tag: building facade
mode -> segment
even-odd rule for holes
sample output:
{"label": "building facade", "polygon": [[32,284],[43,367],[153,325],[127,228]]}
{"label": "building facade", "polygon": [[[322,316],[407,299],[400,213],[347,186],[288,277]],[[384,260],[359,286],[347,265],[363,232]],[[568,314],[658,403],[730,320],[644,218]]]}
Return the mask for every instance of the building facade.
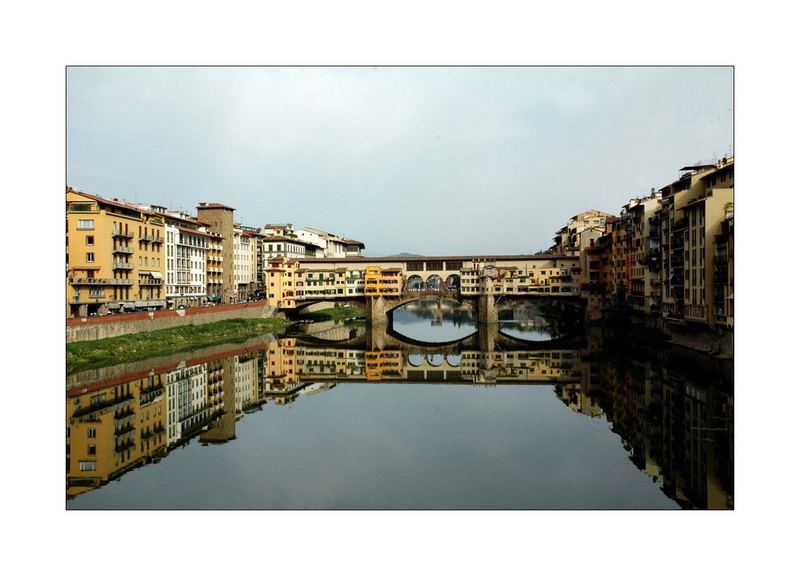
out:
{"label": "building facade", "polygon": [[164,219],[161,215],[130,204],[93,195],[68,188],[66,195],[66,241],[67,317],[82,317],[124,310],[161,309],[166,308],[166,297],[164,285],[165,260],[163,248],[165,237]]}

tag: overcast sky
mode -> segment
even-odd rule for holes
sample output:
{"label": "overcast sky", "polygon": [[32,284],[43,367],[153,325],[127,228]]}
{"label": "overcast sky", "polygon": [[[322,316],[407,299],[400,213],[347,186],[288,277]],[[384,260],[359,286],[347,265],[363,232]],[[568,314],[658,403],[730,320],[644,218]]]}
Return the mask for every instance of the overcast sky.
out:
{"label": "overcast sky", "polygon": [[644,195],[678,177],[678,168],[733,152],[733,73],[731,68],[69,68],[67,74],[67,184],[94,194],[194,212],[198,201],[217,201],[236,208],[235,221],[252,226],[286,222],[319,228],[364,241],[367,255],[386,255],[403,251],[427,255],[528,253],[551,246],[553,233],[581,210],[596,208],[616,214],[629,198]]}

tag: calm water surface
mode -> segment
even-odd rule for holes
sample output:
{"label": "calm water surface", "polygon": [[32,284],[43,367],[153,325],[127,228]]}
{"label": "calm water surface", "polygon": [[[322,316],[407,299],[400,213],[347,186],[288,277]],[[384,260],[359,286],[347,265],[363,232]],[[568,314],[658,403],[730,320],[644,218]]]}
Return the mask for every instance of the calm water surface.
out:
{"label": "calm water surface", "polygon": [[[583,349],[542,348],[557,334],[534,310],[506,313],[489,351],[469,311],[429,301],[396,311],[389,330],[369,330],[352,324],[306,327],[313,334],[260,342],[235,350],[196,355],[179,362],[106,369],[69,378],[67,394],[67,507],[71,509],[210,508],[420,509],[619,509],[731,508],[733,504],[733,401],[729,383],[711,377],[673,371],[655,359],[607,358]],[[443,347],[411,346],[392,335],[428,342],[461,342]]]}

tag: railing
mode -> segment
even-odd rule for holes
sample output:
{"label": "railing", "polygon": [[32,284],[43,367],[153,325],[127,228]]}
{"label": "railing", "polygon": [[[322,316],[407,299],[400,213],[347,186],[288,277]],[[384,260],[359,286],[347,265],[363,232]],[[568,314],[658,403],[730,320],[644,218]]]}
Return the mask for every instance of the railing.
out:
{"label": "railing", "polygon": [[139,278],[139,285],[146,286],[161,286],[163,283],[163,279],[147,278]]}
{"label": "railing", "polygon": [[673,229],[674,230],[679,230],[688,228],[688,217],[684,217],[674,222]]}
{"label": "railing", "polygon": [[117,278],[90,278],[70,277],[69,280],[71,285],[133,285],[133,280]]}
{"label": "railing", "polygon": [[121,443],[115,446],[115,452],[120,453],[125,451],[135,446],[135,442],[131,439],[128,439]]}
{"label": "railing", "polygon": [[84,408],[78,409],[73,413],[72,418],[76,419],[81,418],[100,412],[107,410],[117,405],[130,404],[133,400],[133,396],[130,394],[126,394],[115,398],[92,404]]}
{"label": "railing", "polygon": [[112,249],[112,253],[133,254],[133,250],[132,248],[124,247],[116,247]]}
{"label": "railing", "polygon": [[114,228],[112,232],[112,237],[120,237],[132,239],[134,235],[126,230],[118,229]]}
{"label": "railing", "polygon": [[118,261],[114,261],[112,264],[112,269],[123,269],[132,270],[134,265],[127,262]]}

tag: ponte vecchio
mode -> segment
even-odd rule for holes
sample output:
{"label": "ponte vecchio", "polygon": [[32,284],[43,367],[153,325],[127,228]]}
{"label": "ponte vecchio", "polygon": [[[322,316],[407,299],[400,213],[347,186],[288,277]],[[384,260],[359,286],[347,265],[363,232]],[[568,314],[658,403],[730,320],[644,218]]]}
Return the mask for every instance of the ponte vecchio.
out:
{"label": "ponte vecchio", "polygon": [[269,260],[266,282],[266,293],[270,305],[286,310],[303,308],[315,302],[332,301],[365,303],[367,322],[375,324],[386,323],[388,313],[406,303],[432,296],[477,301],[479,323],[497,322],[496,304],[502,299],[538,298],[579,299],[579,256],[536,255],[360,257],[327,259],[291,259],[280,257]]}

